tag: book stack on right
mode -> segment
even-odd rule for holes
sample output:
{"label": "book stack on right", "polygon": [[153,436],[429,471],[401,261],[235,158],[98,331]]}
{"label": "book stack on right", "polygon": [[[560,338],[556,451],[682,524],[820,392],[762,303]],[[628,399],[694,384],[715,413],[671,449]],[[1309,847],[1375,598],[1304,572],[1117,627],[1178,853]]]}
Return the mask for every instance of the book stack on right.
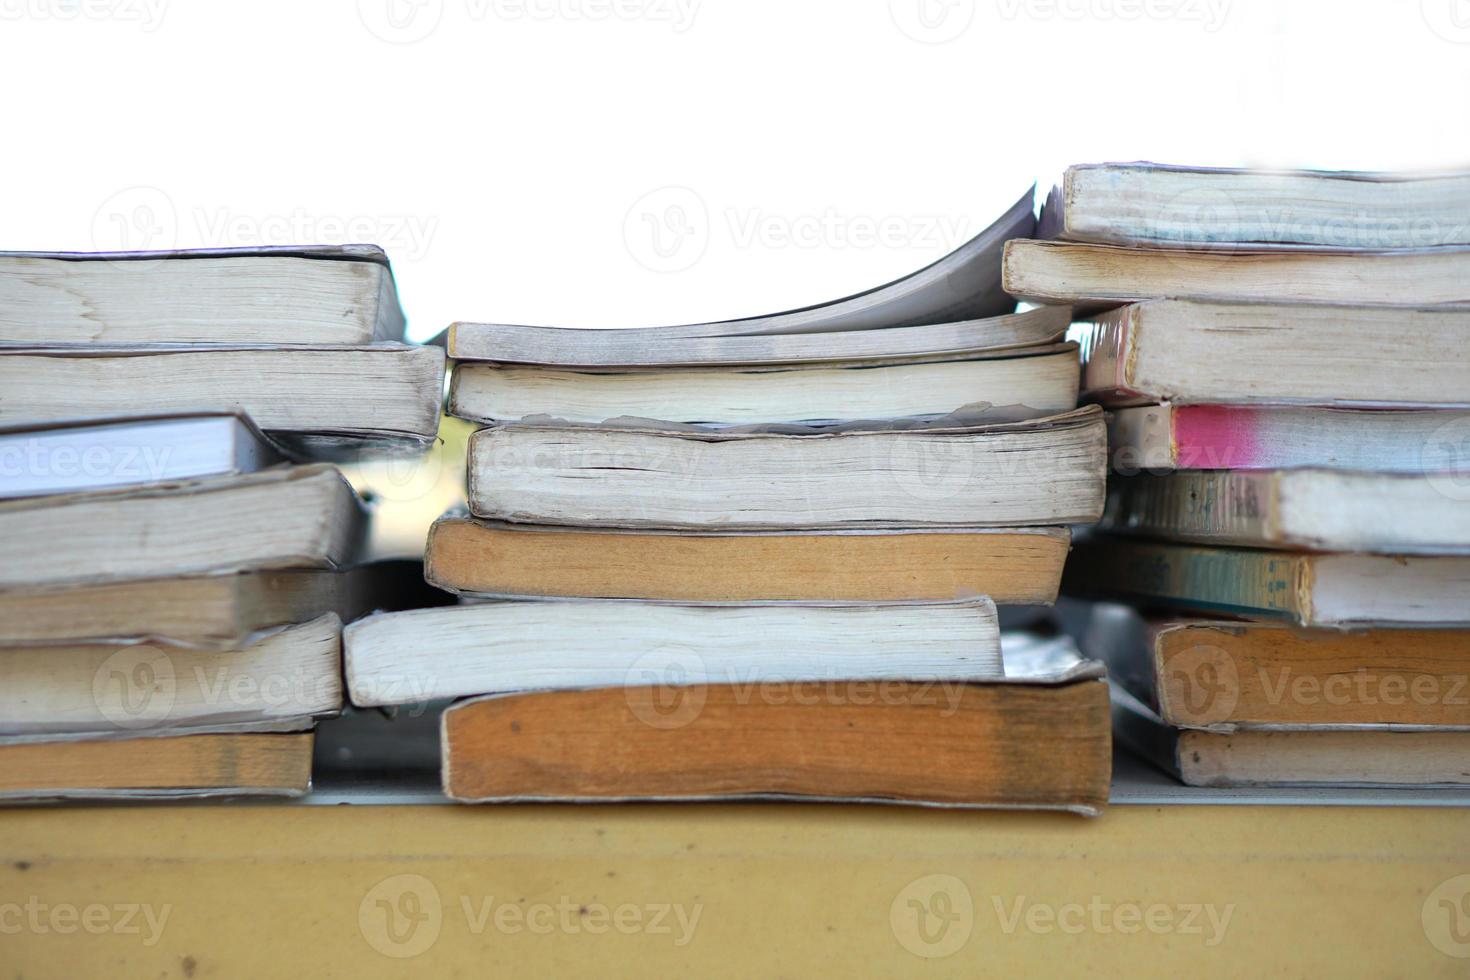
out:
{"label": "book stack on right", "polygon": [[1034,227],[1030,192],[996,225],[936,264],[886,286],[818,307],[726,323],[600,331],[494,324],[457,324],[447,340],[454,366],[449,413],[485,425],[469,439],[468,514],[442,518],[428,536],[425,577],[466,599],[459,608],[382,614],[353,624],[345,634],[348,696],[361,707],[463,697],[442,716],[444,792],[460,802],[777,797],[1096,811],[1106,803],[1111,756],[1109,705],[1101,668],[1054,639],[1002,647],[996,604],[1050,604],[1058,587],[1071,524],[1093,522],[1103,507],[1104,425],[1098,408],[1077,409],[1078,348],[1061,340],[1071,318],[1064,308],[1021,313],[998,287],[1001,243]]}
{"label": "book stack on right", "polygon": [[1470,390],[1470,174],[1412,178],[1341,173],[1253,173],[1131,164],[1073,167],[1041,223],[1053,241],[1016,243],[1007,258],[1007,283],[1022,294],[1082,304],[1094,321],[1084,342],[1083,396],[1110,409],[1110,494],[1099,534],[1078,547],[1063,587],[1072,594],[1126,600],[1133,609],[1097,608],[1090,639],[1115,678],[1117,734],[1194,785],[1464,785],[1470,782]]}

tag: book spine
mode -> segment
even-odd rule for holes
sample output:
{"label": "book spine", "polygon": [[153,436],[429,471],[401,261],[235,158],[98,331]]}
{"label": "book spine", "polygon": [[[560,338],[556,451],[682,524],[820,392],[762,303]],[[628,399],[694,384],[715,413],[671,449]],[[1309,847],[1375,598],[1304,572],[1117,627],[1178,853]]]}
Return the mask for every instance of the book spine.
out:
{"label": "book spine", "polygon": [[1192,470],[1161,476],[1142,476],[1112,480],[1103,525],[1113,531],[1138,533],[1195,542],[1269,546],[1281,543],[1282,534],[1276,517],[1278,511],[1275,473]]}
{"label": "book spine", "polygon": [[1266,450],[1263,423],[1267,421],[1267,413],[1259,409],[1220,405],[1191,405],[1176,407],[1173,412],[1173,432],[1178,468],[1183,469],[1263,469],[1272,467],[1273,458]]}
{"label": "book spine", "polygon": [[1075,550],[1064,573],[1064,593],[1141,600],[1179,608],[1218,611],[1291,620],[1305,625],[1303,610],[1310,608],[1309,570],[1302,556],[1244,549],[1197,547],[1114,540],[1098,540]]}
{"label": "book spine", "polygon": [[1097,401],[1110,406],[1118,406],[1145,403],[1153,399],[1132,386],[1133,363],[1136,356],[1136,306],[1129,306],[1102,316],[1088,328],[1081,341],[1081,351],[1084,363],[1082,383],[1083,400]]}

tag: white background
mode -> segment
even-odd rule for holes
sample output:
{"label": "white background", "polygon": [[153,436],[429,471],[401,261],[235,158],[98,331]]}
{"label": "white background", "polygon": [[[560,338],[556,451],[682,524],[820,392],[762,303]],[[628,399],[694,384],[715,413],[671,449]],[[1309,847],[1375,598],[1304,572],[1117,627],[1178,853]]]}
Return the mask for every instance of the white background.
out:
{"label": "white background", "polygon": [[1068,163],[1109,159],[1367,169],[1448,168],[1470,164],[1470,0],[1269,3],[1256,0],[786,0],[255,0],[0,0],[0,74],[5,82],[2,249],[41,250],[378,241],[390,250],[414,337],[428,337],[456,318],[608,327],[757,315],[862,290],[926,264],[980,228],[1035,180],[1049,184]]}

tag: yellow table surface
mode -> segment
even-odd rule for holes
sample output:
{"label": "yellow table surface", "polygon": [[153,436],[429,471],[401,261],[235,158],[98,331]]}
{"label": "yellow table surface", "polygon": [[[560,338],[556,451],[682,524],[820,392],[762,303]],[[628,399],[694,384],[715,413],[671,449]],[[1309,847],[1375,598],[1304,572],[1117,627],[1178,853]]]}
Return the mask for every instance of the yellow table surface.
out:
{"label": "yellow table surface", "polygon": [[1011,975],[1470,976],[1470,880],[1470,809],[1222,806],[1116,807],[1094,820],[1059,814],[986,813],[821,805],[428,807],[424,806],[71,808],[0,811],[0,978],[261,977],[514,976],[938,976]]}

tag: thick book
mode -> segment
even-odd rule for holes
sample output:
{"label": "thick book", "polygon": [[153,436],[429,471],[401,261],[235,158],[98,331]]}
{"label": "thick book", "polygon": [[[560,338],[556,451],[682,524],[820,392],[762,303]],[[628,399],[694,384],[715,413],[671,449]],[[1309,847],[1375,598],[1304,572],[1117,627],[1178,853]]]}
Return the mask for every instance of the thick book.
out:
{"label": "thick book", "polygon": [[1244,729],[1227,733],[1173,728],[1128,694],[1115,691],[1114,723],[1119,741],[1175,775],[1187,785],[1204,787],[1299,786],[1425,787],[1470,785],[1465,759],[1470,751],[1470,730],[1401,731],[1381,729],[1305,729],[1283,730]]}
{"label": "thick book", "polygon": [[427,446],[436,434],[442,391],[444,352],[437,347],[394,344],[360,346],[314,346],[154,348],[133,347],[17,348],[0,350],[0,425],[45,425],[64,421],[135,415],[140,404],[157,413],[216,411],[245,413],[267,434],[296,437],[308,449],[373,440]]}
{"label": "thick book", "polygon": [[1470,247],[1370,252],[1340,252],[1277,250],[1142,249],[1057,241],[1013,240],[1006,244],[1003,282],[1008,293],[1031,303],[1072,305],[1083,313],[1155,298],[1199,299],[1208,301],[1290,303],[1389,307],[1470,306]]}
{"label": "thick book", "polygon": [[1100,526],[1105,530],[1176,541],[1266,548],[1391,554],[1470,554],[1470,482],[1443,475],[1387,474],[1311,469],[1281,470],[1189,470],[1157,475],[1115,476],[1108,481],[1108,500]]}
{"label": "thick book", "polygon": [[402,340],[405,326],[386,252],[373,245],[351,245],[107,253],[0,253],[0,345],[263,344],[359,344]]}
{"label": "thick book", "polygon": [[1453,409],[1353,409],[1306,406],[1165,403],[1156,405],[1115,408],[1108,413],[1108,443],[1113,473],[1129,474],[1190,469],[1260,470],[1304,467],[1396,473],[1439,474],[1448,479],[1470,479],[1470,455],[1463,451],[1457,433],[1470,433],[1470,411]]}
{"label": "thick book", "polygon": [[820,429],[717,431],[670,428],[505,424],[482,429],[470,438],[468,477],[470,510],[478,517],[520,523],[648,528],[791,530],[820,528],[932,526],[972,527],[1091,523],[1102,514],[1106,430],[1100,409],[1092,406],[1045,419],[1011,423],[898,427],[887,423]]}
{"label": "thick book", "polygon": [[1146,606],[1219,612],[1284,620],[1303,626],[1345,628],[1378,626],[1393,627],[1470,626],[1470,558],[1458,556],[1396,556],[1353,554],[1310,554],[1234,547],[1189,545],[1099,535],[1077,542],[1064,570],[1062,593],[1079,597],[1116,599]]}
{"label": "thick book", "polygon": [[523,365],[461,364],[453,369],[448,414],[477,422],[514,421],[537,418],[596,424],[624,417],[725,425],[946,416],[959,412],[988,412],[993,416],[1014,419],[1050,416],[1076,408],[1080,367],[1076,344],[1061,344],[1045,347],[978,353],[961,359],[848,361],[781,366],[618,369],[573,369]]}
{"label": "thick book", "polygon": [[582,599],[495,601],[370,616],[347,626],[343,642],[349,700],[359,707],[417,703],[487,693],[639,684],[806,683],[924,681],[936,686],[1001,676],[1002,664],[996,609],[990,598],[980,597],[946,602],[870,603],[678,603]]}
{"label": "thick book", "polygon": [[[432,586],[471,597],[558,596],[678,600],[684,601],[825,600],[875,601],[939,599],[985,594],[999,604],[1050,604],[1055,599],[1071,537],[1067,528],[910,529],[800,532],[671,531],[515,525],[452,516],[435,522],[428,537],[423,574]],[[4,619],[4,594],[0,592],[0,619]]]}
{"label": "thick book", "polygon": [[535,692],[462,701],[445,711],[442,720],[444,792],[460,802],[659,800],[677,801],[758,798],[877,802],[959,807],[1060,809],[1094,815],[1106,805],[1112,765],[1107,683],[1095,663],[1077,661],[1028,668],[1008,663],[1005,678],[941,687],[930,682],[846,683],[822,687],[786,682],[757,685],[629,686]]}
{"label": "thick book", "polygon": [[1039,236],[1108,244],[1224,248],[1251,245],[1345,249],[1397,249],[1470,244],[1470,226],[1458,216],[1470,211],[1470,173],[1402,174],[1341,171],[1275,171],[1177,166],[1135,162],[1076,165],[1066,170],[1062,184],[1051,192],[1043,212]]}
{"label": "thick book", "polygon": [[1159,300],[1129,306],[1102,316],[1088,329],[1083,346],[1083,398],[1114,406],[1166,401],[1178,403],[1292,403],[1369,406],[1470,406],[1470,352],[1462,341],[1470,326],[1470,310],[1383,310],[1326,306],[1304,307]]}
{"label": "thick book", "polygon": [[365,507],[339,472],[329,465],[272,468],[255,474],[117,490],[0,502],[0,589],[24,589],[272,568],[332,568],[354,564],[362,553],[368,518]]}
{"label": "thick book", "polygon": [[0,647],[113,642],[154,642],[224,651],[247,644],[257,634],[272,628],[311,620],[330,612],[347,622],[373,611],[432,606],[441,596],[423,582],[419,562],[387,561],[340,569],[282,569],[37,588],[18,587],[0,590]]}
{"label": "thick book", "polygon": [[155,735],[193,731],[297,731],[310,728],[315,718],[336,713],[342,707],[341,660],[341,621],[331,613],[313,621],[269,632],[242,649],[224,652],[142,644],[108,644],[11,648],[0,654],[0,741],[41,741],[82,737]]}
{"label": "thick book", "polygon": [[313,734],[307,732],[287,734],[203,734],[154,739],[144,738],[10,744],[0,744],[0,801],[17,802],[60,800],[167,800],[214,797],[301,797],[310,789]]}
{"label": "thick book", "polygon": [[1398,729],[1470,729],[1470,632],[1451,629],[1333,631],[1297,629],[1279,622],[1141,616],[1127,607],[1104,603],[1096,605],[1083,642],[1087,655],[1106,663],[1110,680],[1134,696],[1170,726],[1224,732],[1242,729],[1349,728],[1371,726]]}
{"label": "thick book", "polygon": [[582,329],[502,324],[455,323],[448,330],[446,344],[449,357],[457,361],[581,368],[614,367],[695,367],[711,365],[791,364],[848,360],[950,356],[1049,344],[1062,340],[1071,318],[1068,308],[1053,306],[979,319],[914,326],[835,330],[812,333],[741,333],[740,320],[730,324],[711,324],[703,334],[686,327],[655,327],[616,329]]}
{"label": "thick book", "polygon": [[[452,357],[499,359],[483,342],[510,338],[513,346],[530,338],[533,351],[555,347],[570,353],[553,355],[552,363],[569,364],[586,357],[589,340],[601,352],[632,350],[630,363],[704,363],[676,350],[673,342],[692,341],[699,345],[713,338],[756,338],[962,323],[1014,313],[1016,302],[1001,286],[1001,253],[1006,241],[1035,234],[1034,185],[987,228],[941,259],[900,279],[844,298],[783,312],[733,320],[617,331],[627,335],[628,341],[599,340],[578,336],[597,332],[561,330],[505,324],[454,324],[445,341]],[[799,353],[826,350],[824,342],[814,347],[780,345],[781,360],[810,357]],[[754,342],[735,345],[732,350],[751,352],[764,361],[772,349]],[[614,355],[597,363],[617,363],[624,355]],[[523,355],[510,354],[515,361],[523,361]]]}
{"label": "thick book", "polygon": [[0,430],[0,499],[78,492],[253,472],[284,461],[278,447],[265,437],[247,416],[227,413],[195,415],[145,416],[111,422],[61,425]]}

